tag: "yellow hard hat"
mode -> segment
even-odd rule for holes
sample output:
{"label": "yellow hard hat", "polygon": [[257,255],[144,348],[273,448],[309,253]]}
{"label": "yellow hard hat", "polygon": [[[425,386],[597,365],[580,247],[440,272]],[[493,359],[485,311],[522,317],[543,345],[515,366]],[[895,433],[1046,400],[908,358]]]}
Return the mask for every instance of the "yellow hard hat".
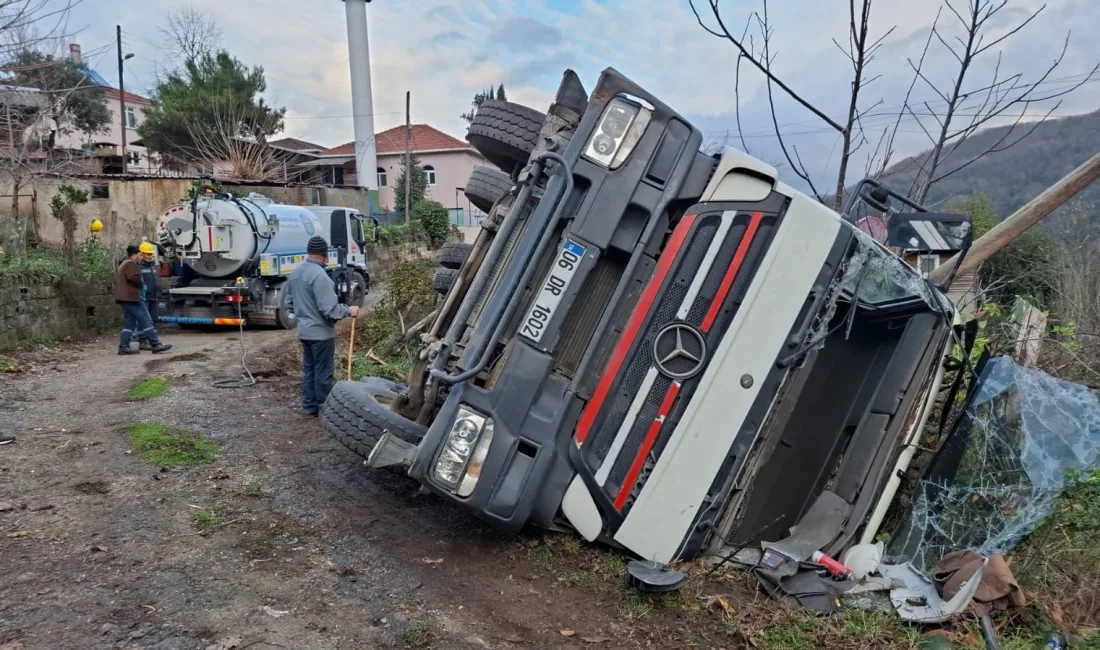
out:
{"label": "yellow hard hat", "polygon": [[97,233],[103,230],[103,224],[99,219],[94,219],[90,225],[90,232]]}
{"label": "yellow hard hat", "polygon": [[139,252],[143,254],[156,254],[156,249],[152,244],[146,241],[139,244]]}

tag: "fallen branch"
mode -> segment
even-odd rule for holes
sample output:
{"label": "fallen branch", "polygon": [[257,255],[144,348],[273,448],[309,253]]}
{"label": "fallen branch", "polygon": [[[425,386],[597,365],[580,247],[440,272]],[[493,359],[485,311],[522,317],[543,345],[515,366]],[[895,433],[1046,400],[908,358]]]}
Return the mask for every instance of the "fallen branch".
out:
{"label": "fallen branch", "polygon": [[409,340],[414,336],[421,331],[430,323],[434,320],[438,313],[438,309],[430,313],[424,318],[413,325],[403,333],[402,340],[405,341]]}

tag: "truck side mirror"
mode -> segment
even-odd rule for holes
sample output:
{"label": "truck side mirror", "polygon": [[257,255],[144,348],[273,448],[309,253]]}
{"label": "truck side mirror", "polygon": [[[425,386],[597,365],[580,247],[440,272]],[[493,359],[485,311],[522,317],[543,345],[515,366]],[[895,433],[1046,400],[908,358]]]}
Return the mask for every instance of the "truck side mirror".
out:
{"label": "truck side mirror", "polygon": [[922,212],[893,214],[887,221],[887,245],[908,250],[939,251],[963,251],[969,249],[972,241],[972,226],[970,216],[963,214]]}

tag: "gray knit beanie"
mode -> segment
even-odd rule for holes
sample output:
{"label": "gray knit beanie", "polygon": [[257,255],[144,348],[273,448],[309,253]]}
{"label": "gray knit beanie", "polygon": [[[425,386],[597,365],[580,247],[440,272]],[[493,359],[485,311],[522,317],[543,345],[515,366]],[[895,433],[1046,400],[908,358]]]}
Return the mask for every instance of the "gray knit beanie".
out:
{"label": "gray knit beanie", "polygon": [[327,256],[329,248],[328,244],[324,238],[318,235],[311,238],[307,245],[307,254],[314,255]]}

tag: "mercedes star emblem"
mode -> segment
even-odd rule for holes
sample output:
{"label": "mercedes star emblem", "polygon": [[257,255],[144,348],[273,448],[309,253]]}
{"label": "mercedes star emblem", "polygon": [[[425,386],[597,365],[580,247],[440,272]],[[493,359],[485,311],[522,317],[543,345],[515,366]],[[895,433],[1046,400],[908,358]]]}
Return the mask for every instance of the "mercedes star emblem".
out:
{"label": "mercedes star emblem", "polygon": [[672,379],[681,380],[687,379],[697,374],[703,367],[706,356],[706,346],[704,338],[700,332],[686,323],[678,322],[665,326],[655,337],[653,345],[653,356],[657,369],[663,374]]}

